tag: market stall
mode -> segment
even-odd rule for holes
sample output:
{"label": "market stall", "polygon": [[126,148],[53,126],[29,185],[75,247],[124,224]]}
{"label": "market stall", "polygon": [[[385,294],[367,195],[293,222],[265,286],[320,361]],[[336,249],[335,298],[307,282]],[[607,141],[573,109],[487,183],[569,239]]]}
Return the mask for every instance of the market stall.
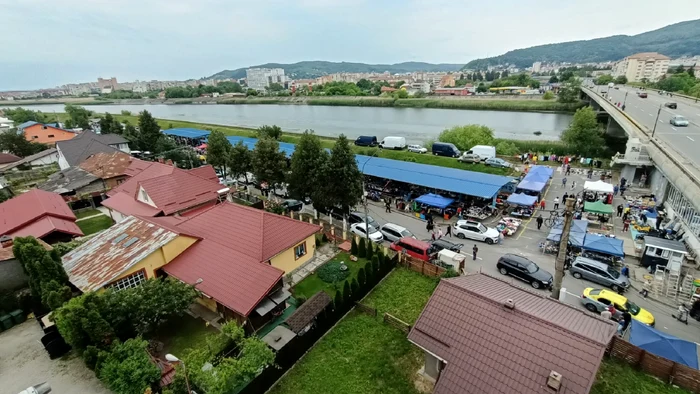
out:
{"label": "market stall", "polygon": [[687,366],[691,368],[698,369],[698,351],[697,344],[691,341],[687,341],[655,329],[633,319],[631,323],[629,339],[630,343],[652,354]]}
{"label": "market stall", "polygon": [[528,175],[540,175],[546,177],[547,180],[551,178],[553,174],[554,170],[552,167],[536,165],[530,168],[528,172]]}
{"label": "market stall", "polygon": [[511,216],[520,217],[531,217],[534,210],[534,206],[537,202],[537,197],[528,195],[523,193],[516,193],[510,195],[506,201],[509,204],[514,206],[513,210],[510,213]]}
{"label": "market stall", "polygon": [[612,205],[606,204],[601,201],[597,201],[593,202],[584,202],[584,212],[589,214],[586,218],[591,224],[595,224],[601,227],[608,224],[612,220],[613,209]]}
{"label": "market stall", "polygon": [[644,237],[644,251],[640,263],[644,267],[651,267],[651,272],[655,271],[657,266],[662,266],[666,267],[670,270],[679,271],[681,267],[684,256],[688,253],[684,244],[679,241],[649,236]]}
{"label": "market stall", "polygon": [[516,192],[522,192],[529,195],[539,195],[546,186],[546,182],[542,182],[526,180],[522,180],[517,186]]}
{"label": "market stall", "polygon": [[622,262],[624,257],[624,241],[616,238],[601,235],[597,234],[587,233],[582,246],[584,257],[588,257],[614,265]]}
{"label": "market stall", "polygon": [[584,184],[584,190],[593,192],[602,193],[614,193],[614,187],[612,184],[608,183],[599,180],[597,181],[586,181]]}
{"label": "market stall", "polygon": [[523,220],[517,218],[509,217],[504,217],[496,224],[496,229],[500,232],[506,235],[511,236],[515,234],[519,228]]}
{"label": "market stall", "polygon": [[[584,220],[573,220],[570,228],[569,235],[568,245],[574,247],[580,248],[584,245],[584,240],[586,236],[588,227],[588,222]],[[550,231],[546,239],[547,240],[539,245],[543,253],[557,253],[559,249],[559,245],[563,231],[563,223],[557,223]]]}
{"label": "market stall", "polygon": [[426,212],[437,213],[441,216],[444,216],[446,220],[451,216],[450,213],[446,212],[448,207],[455,201],[453,199],[444,197],[436,194],[429,193],[419,197],[415,199],[415,202],[423,206],[421,211],[425,210]]}

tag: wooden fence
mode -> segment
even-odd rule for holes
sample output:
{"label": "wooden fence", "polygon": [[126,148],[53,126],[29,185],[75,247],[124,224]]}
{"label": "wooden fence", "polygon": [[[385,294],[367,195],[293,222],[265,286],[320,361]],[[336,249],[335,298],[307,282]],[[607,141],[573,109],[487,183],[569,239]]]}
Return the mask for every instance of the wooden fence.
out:
{"label": "wooden fence", "polygon": [[430,263],[423,260],[415,259],[408,255],[403,254],[399,254],[400,258],[399,264],[404,266],[408,268],[413,271],[421,273],[423,275],[433,277],[438,277],[443,274],[446,270],[445,268]]}
{"label": "wooden fence", "polygon": [[607,349],[609,356],[624,362],[662,380],[667,383],[675,385],[695,393],[700,393],[700,371],[656,355],[650,353],[616,336],[614,336]]}
{"label": "wooden fence", "polygon": [[388,313],[383,314],[383,319],[384,323],[388,324],[402,331],[406,334],[408,334],[411,328],[411,325],[395,317]]}
{"label": "wooden fence", "polygon": [[358,310],[371,316],[376,317],[377,315],[377,311],[376,309],[363,304],[359,302],[356,302],[355,305],[357,310]]}

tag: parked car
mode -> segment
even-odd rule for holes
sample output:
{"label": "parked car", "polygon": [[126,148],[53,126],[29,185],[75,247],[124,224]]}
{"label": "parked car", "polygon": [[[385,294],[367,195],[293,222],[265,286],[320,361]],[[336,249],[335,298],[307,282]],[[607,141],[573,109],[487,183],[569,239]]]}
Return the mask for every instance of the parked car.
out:
{"label": "parked car", "polygon": [[388,136],[383,139],[381,143],[379,143],[379,147],[385,149],[403,150],[406,146],[406,141],[405,137]]}
{"label": "parked car", "polygon": [[404,237],[391,244],[390,249],[391,249],[400,253],[405,253],[414,258],[429,262],[433,256],[431,245],[426,242],[409,237]]}
{"label": "parked car", "polygon": [[671,124],[678,127],[686,127],[689,125],[689,121],[684,117],[680,115],[674,115],[670,120],[670,124]]}
{"label": "parked car", "polygon": [[416,153],[423,154],[428,152],[427,148],[424,147],[420,145],[412,144],[414,145],[408,145],[407,150],[410,152]]}
{"label": "parked car", "polygon": [[485,160],[496,157],[496,149],[494,146],[480,145],[476,145],[466,152],[467,153],[475,154],[479,156],[483,162]]}
{"label": "parked car", "polygon": [[499,234],[498,230],[484,226],[482,223],[469,220],[459,220],[453,225],[452,233],[460,239],[471,239],[485,242],[488,244],[493,244],[498,242]]}
{"label": "parked car", "polygon": [[673,102],[668,102],[664,104],[665,107],[673,109],[677,109],[677,103]]}
{"label": "parked car", "polygon": [[538,289],[542,288],[547,289],[551,289],[553,282],[553,275],[547,271],[542,269],[536,264],[530,260],[524,257],[512,254],[507,254],[498,259],[497,268],[502,275],[509,275],[529,283],[533,288]]}
{"label": "parked car", "polygon": [[369,225],[374,227],[375,229],[380,228],[378,224],[372,217],[361,212],[352,212],[348,215],[347,219],[350,224],[363,223],[365,222],[365,217],[367,218],[367,221]]}
{"label": "parked car", "polygon": [[291,199],[287,199],[289,200],[284,200],[281,204],[282,207],[287,211],[294,211],[298,212],[302,210],[303,206],[303,202],[297,200]]}
{"label": "parked car", "polygon": [[455,158],[459,157],[461,153],[454,144],[450,143],[435,142],[432,146],[432,153],[435,155],[451,157],[455,157]]}
{"label": "parked car", "polygon": [[500,168],[508,168],[512,167],[512,164],[505,160],[500,158],[490,158],[485,161],[484,164],[488,166]]}
{"label": "parked car", "polygon": [[369,232],[369,239],[376,243],[381,243],[383,240],[383,236],[376,228],[370,225],[367,229],[366,223],[356,223],[350,226],[350,232],[362,238],[367,237],[367,232]]}
{"label": "parked car", "polygon": [[629,279],[607,264],[593,259],[582,257],[577,257],[572,264],[570,270],[573,277],[577,279],[584,279],[609,287],[614,291],[619,292],[623,291],[629,287]]}
{"label": "parked car", "polygon": [[603,289],[589,288],[585,288],[582,293],[581,302],[586,309],[592,312],[599,313],[608,308],[612,304],[616,310],[616,314],[611,317],[615,320],[619,320],[623,312],[627,311],[631,314],[632,318],[642,323],[653,327],[655,324],[655,318],[651,313],[631,302],[625,297],[615,292]]}
{"label": "parked car", "polygon": [[379,231],[383,234],[384,238],[391,242],[395,242],[404,237],[415,238],[415,237],[410,231],[403,227],[396,224],[391,223],[387,223],[379,227]]}
{"label": "parked car", "polygon": [[445,249],[458,253],[460,253],[464,245],[451,242],[443,238],[441,239],[433,240],[429,241],[432,247],[434,252],[439,252]]}
{"label": "parked car", "polygon": [[320,213],[325,215],[330,216],[334,219],[338,220],[342,220],[350,214],[349,209],[340,207],[325,207],[318,204],[314,204],[314,208]]}
{"label": "parked car", "polygon": [[354,142],[356,146],[363,146],[374,147],[378,145],[377,139],[376,136],[359,136]]}
{"label": "parked car", "polygon": [[478,163],[481,161],[481,157],[477,154],[465,152],[460,156],[458,157],[458,161],[466,163]]}

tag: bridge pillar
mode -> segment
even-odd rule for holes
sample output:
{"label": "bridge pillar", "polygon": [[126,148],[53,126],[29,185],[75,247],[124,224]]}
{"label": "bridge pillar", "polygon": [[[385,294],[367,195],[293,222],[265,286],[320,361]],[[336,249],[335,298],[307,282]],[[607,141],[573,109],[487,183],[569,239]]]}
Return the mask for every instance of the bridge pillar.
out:
{"label": "bridge pillar", "polygon": [[622,126],[620,126],[618,122],[615,121],[612,117],[608,116],[607,124],[606,129],[606,133],[614,137],[622,138],[626,138],[627,136],[626,132],[625,131]]}

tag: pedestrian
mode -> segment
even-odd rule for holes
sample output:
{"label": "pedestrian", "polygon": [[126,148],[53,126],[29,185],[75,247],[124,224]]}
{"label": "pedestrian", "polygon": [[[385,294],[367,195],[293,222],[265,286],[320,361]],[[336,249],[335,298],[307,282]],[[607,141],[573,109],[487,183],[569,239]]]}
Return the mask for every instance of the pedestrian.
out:
{"label": "pedestrian", "polygon": [[568,193],[565,192],[564,196],[563,194],[562,202],[566,203],[566,199],[567,200],[569,196]]}
{"label": "pedestrian", "polygon": [[626,107],[624,103],[621,108],[622,108],[622,112],[623,110],[624,112]]}
{"label": "pedestrian", "polygon": [[614,186],[614,191],[613,195],[616,196],[618,194],[619,190],[619,186],[617,185]]}
{"label": "pedestrian", "polygon": [[442,229],[439,226],[438,228],[438,232],[437,239],[441,239],[443,235]]}
{"label": "pedestrian", "polygon": [[543,211],[544,210],[546,205],[544,197],[540,202],[540,207]]}
{"label": "pedestrian", "polygon": [[632,318],[631,314],[627,311],[625,311],[622,316],[623,326],[622,330],[624,334],[624,332],[629,326],[631,322]]}
{"label": "pedestrian", "polygon": [[593,170],[591,169],[589,169],[587,174],[587,178],[590,179],[592,179]]}
{"label": "pedestrian", "polygon": [[539,230],[540,230],[543,223],[543,219],[541,216],[541,215],[536,218],[537,228]]}
{"label": "pedestrian", "polygon": [[576,186],[576,181],[572,181],[572,188],[570,189],[574,190]]}
{"label": "pedestrian", "polygon": [[476,244],[474,244],[473,249],[473,260],[476,260],[477,258],[477,256],[478,248]]}
{"label": "pedestrian", "polygon": [[500,232],[499,230],[498,240],[498,244],[501,245],[502,245],[504,237],[504,232]]}
{"label": "pedestrian", "polygon": [[568,176],[570,175],[571,169],[571,165],[569,164],[567,164],[566,172],[565,175]]}
{"label": "pedestrian", "polygon": [[433,241],[436,240],[436,236],[435,232],[431,230],[431,238]]}
{"label": "pedestrian", "polygon": [[554,204],[554,208],[556,211],[559,207],[559,205],[560,201],[558,197],[555,197],[554,202],[553,200]]}
{"label": "pedestrian", "polygon": [[567,179],[565,176],[562,180],[562,188],[565,188],[566,186]]}
{"label": "pedestrian", "polygon": [[621,275],[626,276],[624,277],[629,278],[629,267],[630,266],[626,265],[622,268],[621,273]]}
{"label": "pedestrian", "polygon": [[446,236],[448,236],[452,237],[452,232],[451,228],[453,228],[449,225],[447,225],[446,230]]}
{"label": "pedestrian", "polygon": [[623,230],[621,231],[625,232],[629,231],[630,220],[628,216],[624,221],[623,226]]}
{"label": "pedestrian", "polygon": [[623,204],[619,204],[617,207],[617,217],[622,217],[624,206],[623,208]]}

